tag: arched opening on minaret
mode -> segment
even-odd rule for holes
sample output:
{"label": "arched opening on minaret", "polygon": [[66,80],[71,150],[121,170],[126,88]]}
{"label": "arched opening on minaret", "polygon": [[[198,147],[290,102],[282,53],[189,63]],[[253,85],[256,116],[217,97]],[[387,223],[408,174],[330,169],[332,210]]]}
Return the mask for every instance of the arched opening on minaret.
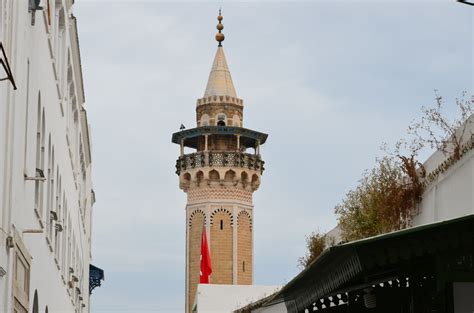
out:
{"label": "arched opening on minaret", "polygon": [[202,181],[204,177],[204,173],[202,171],[198,171],[196,174],[196,183],[199,185]]}
{"label": "arched opening on minaret", "polygon": [[211,216],[211,225],[210,246],[211,260],[219,260],[212,263],[212,274],[211,278],[213,284],[233,284],[233,269],[234,265],[233,258],[233,238],[232,215],[229,209],[221,208],[214,211]]}
{"label": "arched opening on minaret", "polygon": [[233,123],[233,126],[236,127],[241,127],[240,119],[238,115],[234,115],[232,119]]}
{"label": "arched opening on minaret", "polygon": [[238,243],[237,252],[237,264],[241,264],[240,265],[237,272],[237,284],[248,285],[252,284],[252,253],[253,249],[252,244],[252,227],[251,216],[249,212],[245,211],[241,211],[238,215],[237,220],[237,245]]}
{"label": "arched opening on minaret", "polygon": [[227,182],[233,182],[235,178],[236,174],[233,170],[228,170],[225,174],[224,180]]}
{"label": "arched opening on minaret", "polygon": [[205,222],[206,218],[205,214],[200,210],[195,210],[189,218],[189,243],[188,258],[189,262],[188,283],[189,288],[188,299],[188,312],[191,312],[190,307],[193,305],[197,287],[199,283],[200,279],[200,265],[201,243],[202,233],[205,226]]}
{"label": "arched opening on minaret", "polygon": [[201,117],[200,122],[200,126],[209,126],[210,124],[210,118],[208,114],[203,114]]}
{"label": "arched opening on minaret", "polygon": [[257,174],[253,174],[252,177],[251,184],[252,188],[256,189],[257,188],[258,188],[260,184],[260,180]]}
{"label": "arched opening on minaret", "polygon": [[220,181],[220,177],[219,172],[215,170],[211,170],[209,173],[209,179],[212,181]]}
{"label": "arched opening on minaret", "polygon": [[225,114],[218,114],[217,117],[217,125],[220,126],[226,126],[226,122],[227,118]]}
{"label": "arched opening on minaret", "polygon": [[244,187],[248,184],[248,180],[249,180],[247,172],[243,171],[241,174],[241,181]]}
{"label": "arched opening on minaret", "polygon": [[191,177],[190,173],[185,173],[183,176],[183,182],[188,185],[189,185],[191,181]]}

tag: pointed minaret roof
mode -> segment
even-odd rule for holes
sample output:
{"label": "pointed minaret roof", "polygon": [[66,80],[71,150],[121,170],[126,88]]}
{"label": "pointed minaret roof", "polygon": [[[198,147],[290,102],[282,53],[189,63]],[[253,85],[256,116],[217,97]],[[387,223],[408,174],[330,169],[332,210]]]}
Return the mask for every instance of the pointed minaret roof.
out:
{"label": "pointed minaret roof", "polygon": [[225,56],[222,46],[222,41],[224,41],[225,37],[222,31],[224,27],[222,23],[223,18],[221,14],[221,10],[219,10],[219,16],[216,18],[219,22],[216,28],[217,28],[218,32],[215,37],[219,44],[210,74],[204,97],[215,96],[228,96],[236,98],[237,97]]}
{"label": "pointed minaret roof", "polygon": [[236,93],[230,73],[222,46],[219,46],[217,50],[210,74],[205,92],[204,97],[213,96],[226,96],[237,97]]}

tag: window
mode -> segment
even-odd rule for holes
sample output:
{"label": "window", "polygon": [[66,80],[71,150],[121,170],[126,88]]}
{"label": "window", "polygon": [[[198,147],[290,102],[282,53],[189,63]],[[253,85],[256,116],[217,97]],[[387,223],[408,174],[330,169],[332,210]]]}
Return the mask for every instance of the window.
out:
{"label": "window", "polygon": [[64,197],[64,210],[62,222],[63,230],[62,235],[61,233],[62,239],[61,255],[62,265],[62,274],[64,278],[66,278],[67,270],[68,272],[67,263],[67,241],[68,227],[66,222],[68,219],[67,206],[67,202],[65,196]]}
{"label": "window", "polygon": [[[51,135],[49,135],[48,144],[48,160],[47,177],[46,198],[46,219],[45,224],[46,222],[46,228],[50,223],[50,217],[51,197],[52,181],[54,181],[51,166],[52,168],[52,158],[51,139]],[[50,234],[48,230],[47,235]]]}
{"label": "window", "polygon": [[201,116],[200,125],[201,126],[209,126],[209,116],[208,114],[204,114]]}
{"label": "window", "polygon": [[15,246],[14,250],[13,279],[13,290],[14,308],[14,312],[23,313],[28,313],[29,303],[30,268],[31,258],[19,235],[15,231],[14,238]]}
{"label": "window", "polygon": [[241,127],[240,119],[238,115],[234,115],[232,119],[233,121],[233,126],[236,127]]}
{"label": "window", "polygon": [[220,220],[220,230],[223,230],[223,220]]}
{"label": "window", "polygon": [[51,213],[54,207],[54,193],[55,187],[54,180],[55,182],[54,153],[54,145],[51,149],[51,154],[49,158],[48,179],[49,180],[48,185],[48,192],[47,194],[48,198],[46,210],[46,217],[47,233],[47,238],[52,241],[52,232],[53,218]]}
{"label": "window", "polygon": [[[44,113],[42,117],[41,97],[41,93],[38,93],[37,121],[36,142],[36,162],[35,164],[36,168],[36,172],[43,171],[43,166],[42,162],[44,155]],[[35,207],[36,213],[40,218],[42,214],[42,198],[43,182],[36,180],[35,183]]]}
{"label": "window", "polygon": [[27,65],[27,73],[26,94],[26,102],[25,117],[25,121],[24,148],[24,172],[27,173],[27,156],[28,148],[27,150],[28,144],[28,126],[29,122],[28,118],[29,110],[29,99],[30,79],[30,63],[28,58]]}
{"label": "window", "polygon": [[218,114],[217,119],[217,125],[220,126],[226,126],[226,116],[223,114]]}
{"label": "window", "polygon": [[57,67],[58,75],[58,79],[60,83],[60,89],[62,97],[64,97],[65,65],[66,54],[65,27],[65,14],[64,9],[62,6],[61,0],[55,0],[55,16],[53,41],[54,45],[54,51]]}

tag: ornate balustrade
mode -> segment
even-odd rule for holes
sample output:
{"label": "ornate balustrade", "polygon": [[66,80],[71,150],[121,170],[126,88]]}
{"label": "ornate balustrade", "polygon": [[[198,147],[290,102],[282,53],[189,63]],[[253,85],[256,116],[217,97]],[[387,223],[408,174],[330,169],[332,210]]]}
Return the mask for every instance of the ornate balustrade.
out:
{"label": "ornate balustrade", "polygon": [[199,152],[196,153],[184,155],[179,158],[176,163],[176,175],[188,169],[210,166],[208,167],[242,167],[259,171],[263,174],[264,168],[264,162],[258,155],[236,152]]}

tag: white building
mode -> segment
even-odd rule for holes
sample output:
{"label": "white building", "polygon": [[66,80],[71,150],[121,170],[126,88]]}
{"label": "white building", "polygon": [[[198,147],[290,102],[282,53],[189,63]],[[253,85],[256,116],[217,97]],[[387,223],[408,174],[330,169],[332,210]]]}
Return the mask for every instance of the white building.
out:
{"label": "white building", "polygon": [[[95,200],[91,182],[91,157],[89,132],[84,102],[84,97],[76,19],[72,13],[73,0],[0,0],[0,41],[3,45],[17,88],[8,81],[0,81],[0,312],[89,312],[89,270],[91,255],[91,209]],[[0,79],[6,77],[0,65]]]}
{"label": "white building", "polygon": [[280,290],[281,286],[246,285],[224,285],[198,284],[197,290],[192,312],[201,313],[229,313],[242,307],[271,295]]}

